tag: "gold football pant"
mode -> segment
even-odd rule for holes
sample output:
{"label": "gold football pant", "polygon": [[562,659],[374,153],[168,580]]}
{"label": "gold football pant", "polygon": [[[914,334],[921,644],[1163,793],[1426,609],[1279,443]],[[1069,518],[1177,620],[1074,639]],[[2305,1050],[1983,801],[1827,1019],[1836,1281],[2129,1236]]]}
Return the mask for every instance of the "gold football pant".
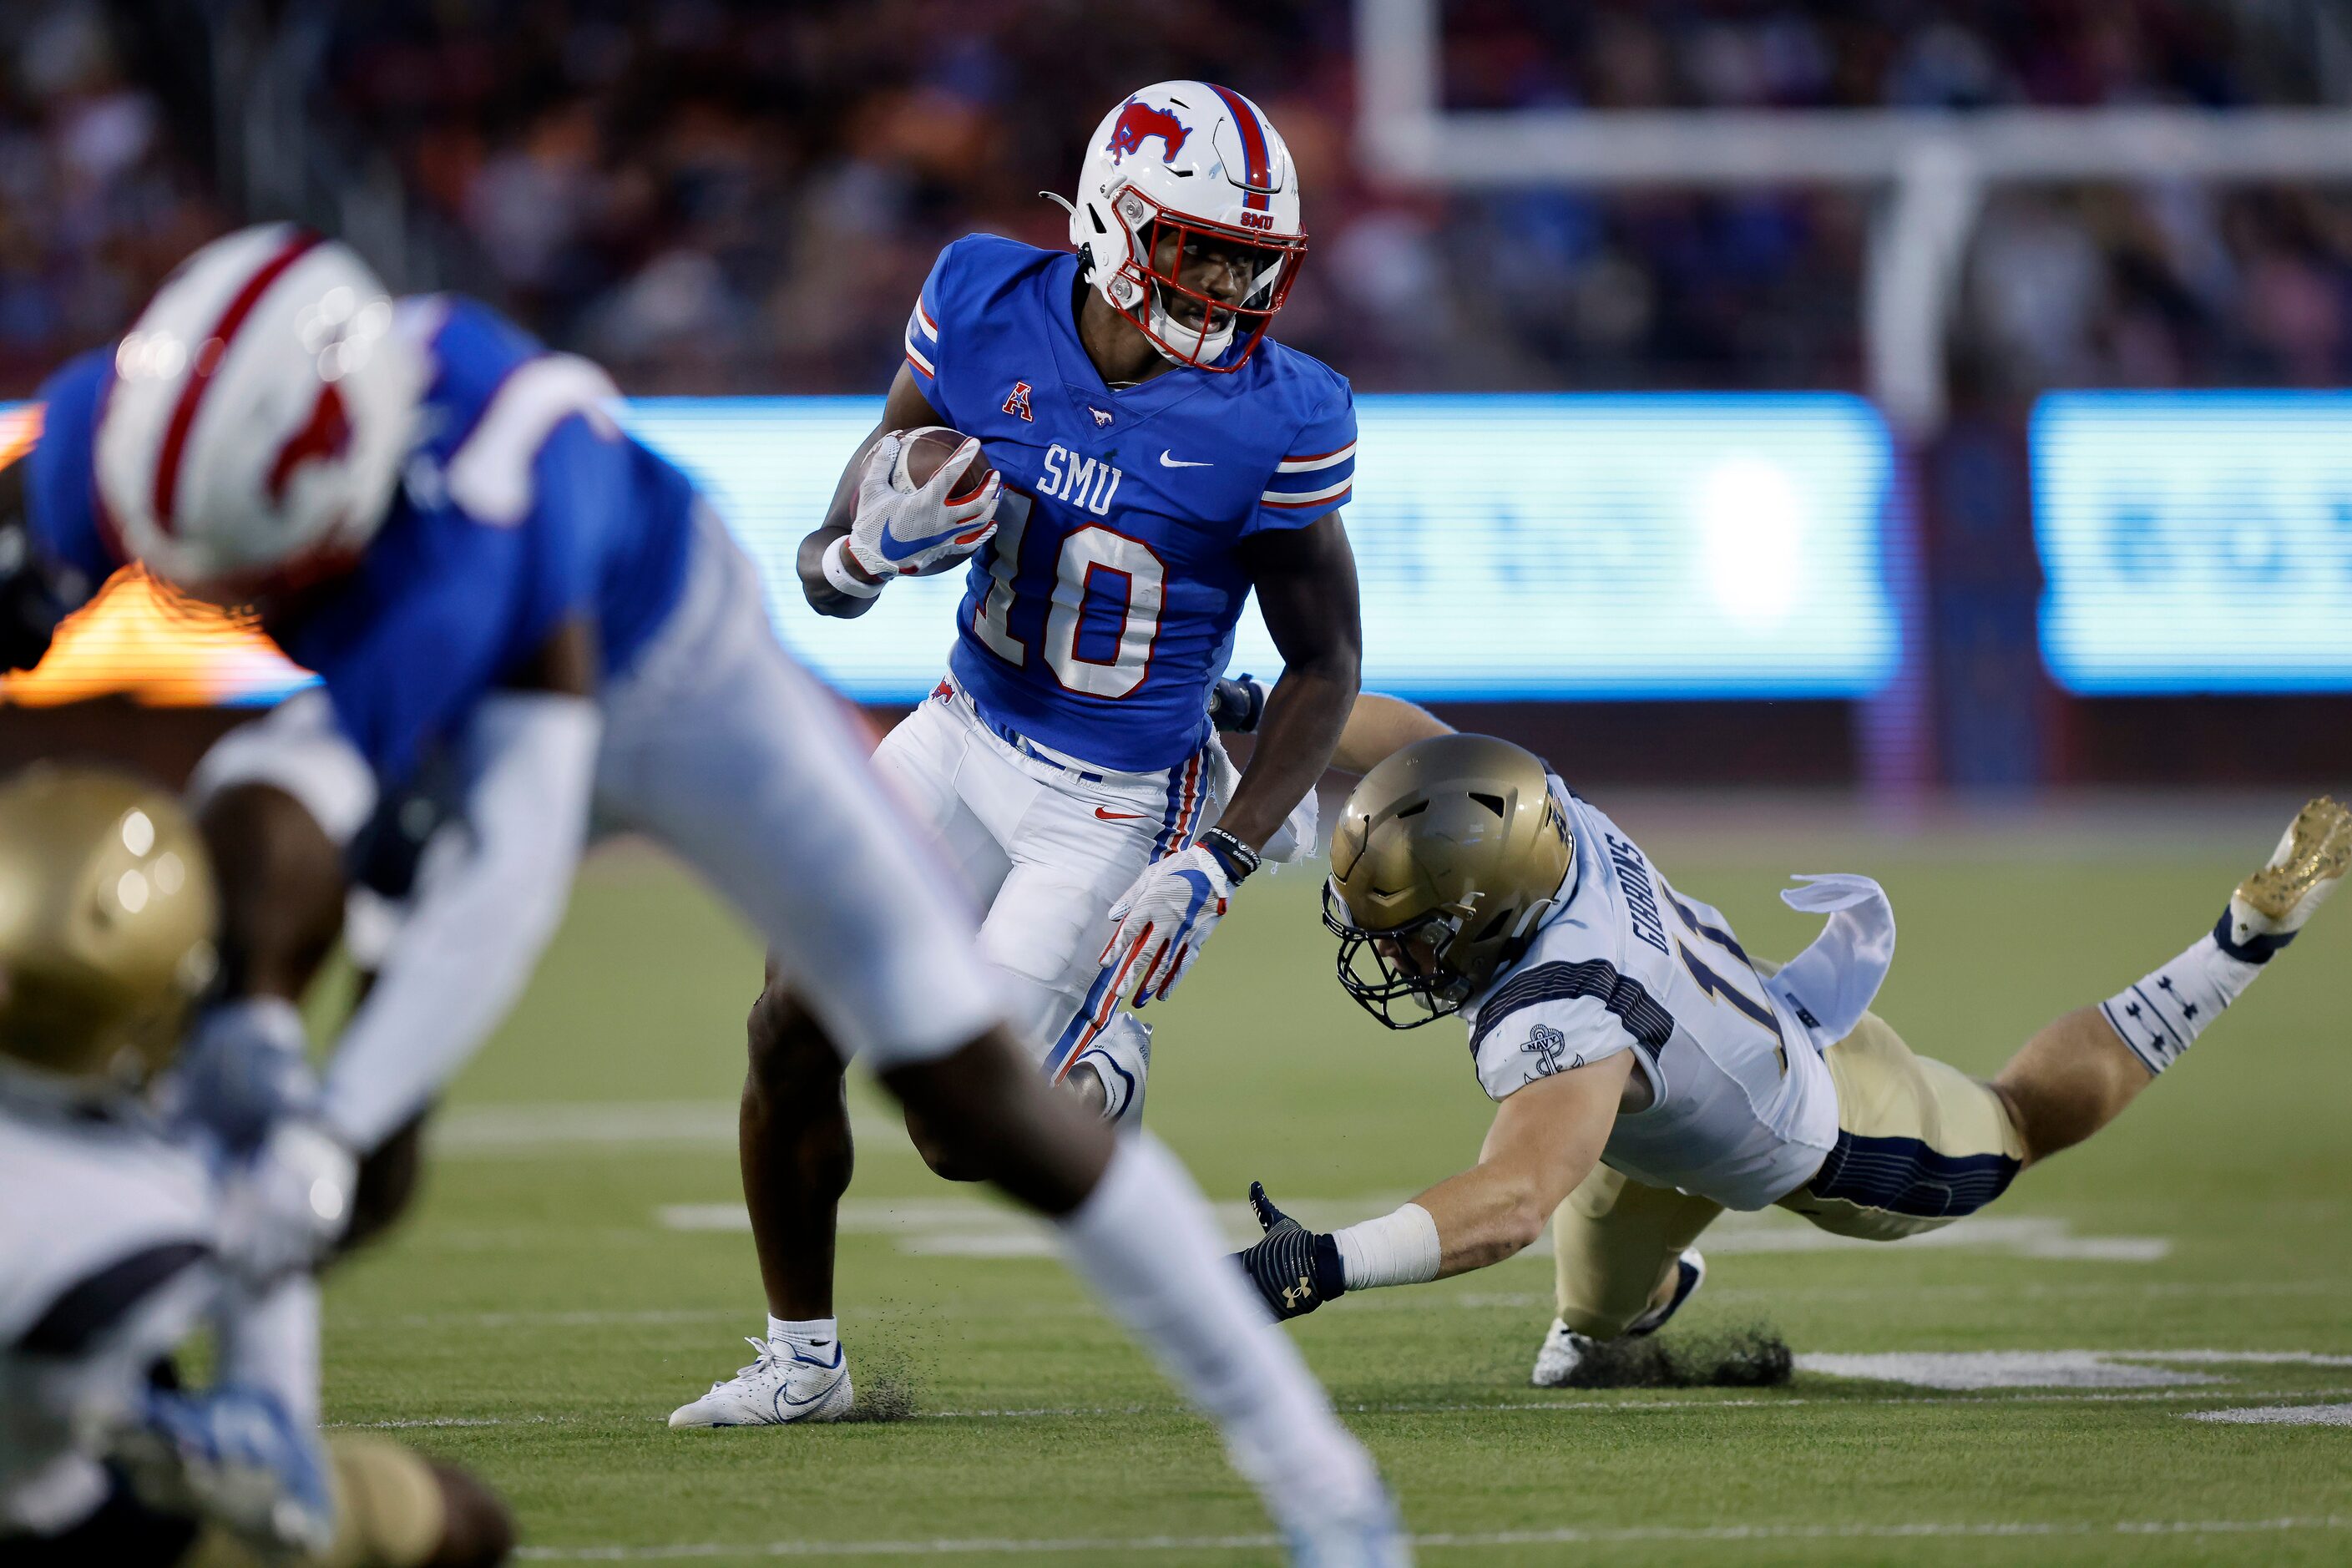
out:
{"label": "gold football pant", "polygon": [[[1867,1013],[1853,1031],[1823,1054],[1838,1099],[1840,1132],[1817,1174],[1779,1203],[1826,1231],[1866,1240],[1891,1240],[1941,1227],[1998,1198],[2024,1162],[2024,1146],[2004,1103],[1986,1084],[1938,1061],[1915,1055],[1883,1019]],[[1570,1329],[1595,1338],[1612,1338],[1674,1287],[1675,1260],[1721,1211],[1721,1205],[1695,1194],[1647,1186],[1599,1165],[1559,1208],[1554,1218],[1559,1314]]]}
{"label": "gold football pant", "polygon": [[[441,1545],[446,1523],[441,1484],[424,1458],[400,1445],[378,1439],[336,1437],[330,1446],[336,1508],[336,1539],[323,1554],[292,1560],[293,1568],[414,1568],[428,1560]],[[262,1557],[215,1527],[207,1527],[182,1561],[179,1568],[265,1568]],[[270,1568],[289,1568],[285,1560],[278,1560]]]}

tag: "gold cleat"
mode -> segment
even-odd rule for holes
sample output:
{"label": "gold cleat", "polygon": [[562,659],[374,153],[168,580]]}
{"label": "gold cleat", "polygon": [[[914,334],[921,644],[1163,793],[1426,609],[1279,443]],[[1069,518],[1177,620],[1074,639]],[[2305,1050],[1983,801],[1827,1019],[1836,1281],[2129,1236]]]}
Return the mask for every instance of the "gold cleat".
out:
{"label": "gold cleat", "polygon": [[2243,948],[2259,942],[2265,954],[2291,940],[2352,868],[2352,809],[2337,799],[2324,795],[2312,800],[2297,814],[2268,863],[2240,884],[2230,902],[2229,922],[2234,944]]}

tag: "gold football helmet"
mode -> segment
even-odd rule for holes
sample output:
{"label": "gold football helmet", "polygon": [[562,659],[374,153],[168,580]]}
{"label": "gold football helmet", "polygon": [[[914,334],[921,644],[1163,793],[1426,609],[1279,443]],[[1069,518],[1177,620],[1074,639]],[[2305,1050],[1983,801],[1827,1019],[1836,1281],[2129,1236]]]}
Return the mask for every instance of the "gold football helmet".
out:
{"label": "gold football helmet", "polygon": [[[1337,966],[1341,984],[1364,1008],[1391,1028],[1411,1028],[1458,1011],[1520,950],[1574,870],[1576,846],[1565,813],[1549,790],[1547,765],[1531,752],[1494,737],[1452,733],[1422,741],[1393,753],[1365,774],[1345,805],[1331,844],[1333,872],[1324,889],[1324,923],[1342,940]],[[1418,1005],[1417,1016],[1397,1010],[1407,1000]]]}
{"label": "gold football helmet", "polygon": [[215,976],[217,897],[209,858],[193,824],[171,795],[122,773],[98,768],[38,764],[0,785],[0,1056],[46,1073],[110,1086],[142,1083],[171,1058],[193,1005]]}

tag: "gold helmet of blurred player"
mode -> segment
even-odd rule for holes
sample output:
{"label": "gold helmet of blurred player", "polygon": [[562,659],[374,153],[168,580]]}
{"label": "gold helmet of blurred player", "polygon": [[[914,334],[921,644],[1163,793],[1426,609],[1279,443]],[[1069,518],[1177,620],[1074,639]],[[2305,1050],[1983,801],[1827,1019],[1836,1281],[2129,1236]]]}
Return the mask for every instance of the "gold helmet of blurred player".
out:
{"label": "gold helmet of blurred player", "polygon": [[195,828],[170,794],[121,773],[99,768],[39,764],[0,784],[0,1057],[45,1073],[104,1087],[142,1083],[172,1057],[191,1009],[215,975],[217,898],[210,862]]}
{"label": "gold helmet of blurred player", "polygon": [[1530,752],[1493,737],[1456,733],[1423,741],[1391,754],[1364,776],[1344,806],[1330,846],[1333,871],[1324,889],[1324,923],[1341,939],[1338,965],[1340,983],[1365,1009],[1391,1028],[1411,1028],[1460,1010],[1525,943],[1571,874],[1577,848],[1564,811],[1549,791],[1547,765]]}

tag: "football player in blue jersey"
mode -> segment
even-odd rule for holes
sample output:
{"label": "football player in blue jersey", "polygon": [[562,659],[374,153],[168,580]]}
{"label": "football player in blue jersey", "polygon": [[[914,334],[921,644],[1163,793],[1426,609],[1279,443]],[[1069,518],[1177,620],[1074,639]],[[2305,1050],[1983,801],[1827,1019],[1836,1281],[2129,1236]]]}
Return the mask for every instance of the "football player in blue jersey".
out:
{"label": "football player in blue jersey", "polygon": [[[1217,1256],[1214,1225],[1182,1168],[1150,1140],[1126,1140],[1038,1081],[1007,1026],[997,975],[978,957],[972,921],[892,807],[833,699],[774,640],[756,573],[680,472],[614,426],[611,382],[588,361],[546,351],[482,305],[445,297],[394,300],[349,249],[279,225],[217,240],[183,264],[113,352],[76,361],[46,387],[46,426],[26,472],[30,542],[46,561],[98,581],[122,556],[184,595],[250,606],[263,630],[321,684],[215,748],[194,788],[223,885],[223,992],[192,1041],[188,1101],[244,1151],[230,1201],[231,1262],[259,1291],[295,1279],[351,1223],[357,1162],[416,1115],[508,1009],[561,915],[592,818],[654,835],[698,870],[765,934],[779,976],[762,1005],[797,1011],[793,1048],[865,1058],[949,1156],[1056,1222],[1075,1265],[1224,1427],[1230,1450],[1298,1541],[1301,1561],[1401,1562],[1394,1516],[1369,1459]],[[432,766],[455,776],[466,841],[427,871],[319,1084],[307,1082],[295,1002],[342,921],[348,854],[377,805]],[[851,1378],[833,1322],[800,1320],[757,1342],[765,1408],[732,1418],[780,1423],[836,1419],[851,1406]],[[801,1124],[827,1107],[774,1106],[769,1133],[804,1152]],[[287,1339],[315,1331],[315,1297],[284,1285]]]}
{"label": "football player in blue jersey", "polygon": [[[1358,692],[1360,637],[1354,563],[1339,513],[1353,485],[1357,424],[1346,379],[1265,336],[1305,255],[1297,172],[1284,142],[1255,103],[1223,86],[1181,79],[1147,86],[1110,110],[1094,134],[1069,212],[1071,251],[975,234],[943,249],[916,300],[879,427],[850,458],[826,517],[800,546],[799,572],[809,604],[829,616],[861,615],[895,578],[970,563],[949,668],[934,693],[885,739],[875,758],[986,908],[980,947],[1006,980],[1015,1028],[1051,1079],[1075,1087],[1109,1121],[1131,1120],[1143,1098],[1150,1035],[1130,1012],[1171,993],[1196,961],[1234,890],[1265,860],[1312,851],[1312,795]],[[765,1098],[837,1104],[828,1085],[762,1086],[755,1077],[745,1100],[745,1179],[772,1314],[830,1313],[832,1234],[805,1225],[807,1163],[761,1132]],[[1265,698],[1249,771],[1236,778],[1208,713],[1252,591],[1286,667]],[[904,433],[944,425],[969,438],[918,489],[901,461]],[[765,1006],[752,1016],[754,1059],[772,1058],[792,1012]],[[917,1141],[941,1173],[961,1173],[917,1126]],[[757,1391],[722,1388],[703,1403],[715,1411]],[[838,1117],[822,1136],[845,1152],[848,1124]],[[965,483],[983,456],[994,478]]]}
{"label": "football player in blue jersey", "polygon": [[[1297,172],[1282,138],[1247,98],[1203,81],[1167,81],[1133,93],[1097,127],[1070,212],[1074,255],[978,234],[941,252],[908,321],[904,356],[877,433],[850,461],[828,517],[802,544],[800,575],[812,605],[828,616],[861,614],[892,578],[973,553],[948,674],[930,700],[885,739],[877,760],[946,844],[953,862],[989,906],[982,947],[1010,979],[1016,1016],[1055,1078],[1092,1077],[1114,1116],[1141,1090],[1141,1062],[1097,1047],[1116,1007],[1167,995],[1196,959],[1232,893],[1272,847],[1312,850],[1282,829],[1324,771],[1357,689],[1360,637],[1354,566],[1339,512],[1351,489],[1357,429],[1348,382],[1321,363],[1265,337],[1305,254]],[[1252,591],[1286,665],[1268,696],[1250,769],[1236,783],[1206,713]],[[950,516],[887,483],[903,430],[947,425],[972,438],[932,482],[942,487],[983,456],[999,479]]]}

